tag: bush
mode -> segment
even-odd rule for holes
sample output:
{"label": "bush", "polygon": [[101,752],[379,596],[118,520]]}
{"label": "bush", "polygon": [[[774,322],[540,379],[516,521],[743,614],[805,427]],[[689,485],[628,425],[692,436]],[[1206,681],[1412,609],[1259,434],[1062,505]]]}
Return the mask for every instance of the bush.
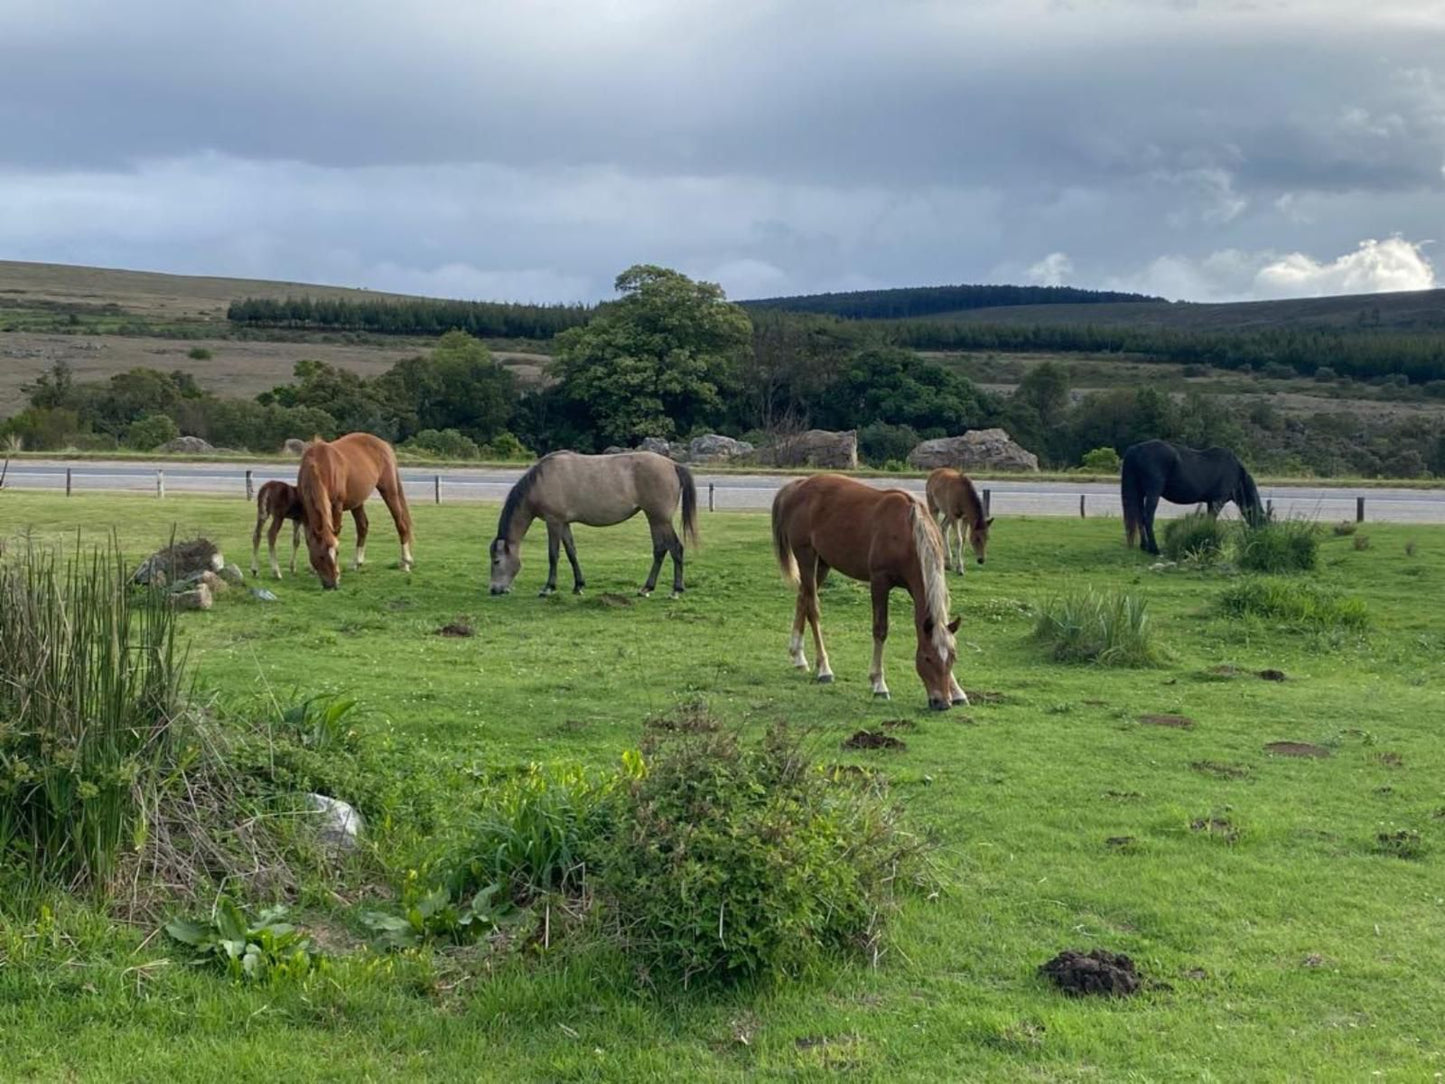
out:
{"label": "bush", "polygon": [[125,442],[128,447],[141,451],[149,451],[179,436],[179,429],[175,421],[165,414],[147,414],[133,422],[127,427]]}
{"label": "bush", "polygon": [[26,549],[18,560],[0,567],[0,791],[0,868],[19,874],[28,885],[103,885],[115,868],[120,849],[146,833],[147,814],[155,812],[156,792],[191,736],[182,697],[182,663],[175,649],[173,611],[164,593],[130,589],[128,571],[117,553],[77,555],[61,566],[52,552]]}
{"label": "bush", "polygon": [[619,791],[616,828],[596,851],[593,885],[625,949],[646,975],[689,984],[804,974],[829,951],[875,947],[896,886],[920,873],[920,842],[899,827],[893,810],[876,792],[830,779],[807,762],[796,743],[777,729],[757,745],[743,745],[734,733],[694,727],[660,733],[646,748],[647,770]]}
{"label": "bush", "polygon": [[212,352],[206,348],[197,346],[190,349],[187,355],[189,359],[199,361],[210,360],[213,356]]}
{"label": "bush", "polygon": [[1156,665],[1159,657],[1152,643],[1152,627],[1148,619],[1147,604],[1141,596],[1125,592],[1104,593],[1087,590],[1067,594],[1041,607],[1033,635],[1035,641],[1045,645],[1054,661],[1073,663],[1091,663],[1119,667],[1144,667]]}
{"label": "bush", "polygon": [[1239,524],[1237,539],[1237,562],[1241,570],[1266,573],[1284,573],[1313,570],[1317,567],[1320,532],[1318,525],[1306,519],[1293,518],[1268,522],[1253,528],[1243,523]]}
{"label": "bush", "polygon": [[919,442],[919,436],[916,430],[908,425],[897,425],[884,422],[875,422],[858,430],[858,451],[864,462],[874,466],[884,466],[889,460],[904,461]]}
{"label": "bush", "polygon": [[1369,622],[1364,601],[1315,584],[1259,578],[1246,578],[1228,587],[1220,598],[1220,609],[1230,617],[1250,617],[1274,621],[1286,626],[1314,629],[1339,628],[1353,630],[1363,629]]}
{"label": "bush", "polygon": [[425,429],[415,434],[402,445],[403,450],[414,453],[448,459],[477,459],[480,454],[478,446],[473,440],[454,429],[437,430],[433,429]]}
{"label": "bush", "polygon": [[485,445],[481,452],[488,458],[525,461],[536,458],[536,453],[529,449],[511,432],[504,430]]}
{"label": "bush", "polygon": [[1317,382],[1331,382],[1335,380],[1337,375],[1331,367],[1325,366],[1320,366],[1315,369],[1313,376]]}
{"label": "bush", "polygon": [[1195,512],[1167,522],[1163,532],[1163,553],[1169,560],[1178,561],[1189,559],[1205,563],[1216,560],[1222,551],[1229,532],[1228,526],[1216,517],[1205,513]]}
{"label": "bush", "polygon": [[1110,446],[1096,448],[1084,454],[1081,460],[1082,469],[1097,473],[1119,474],[1122,465],[1120,457],[1115,449]]}

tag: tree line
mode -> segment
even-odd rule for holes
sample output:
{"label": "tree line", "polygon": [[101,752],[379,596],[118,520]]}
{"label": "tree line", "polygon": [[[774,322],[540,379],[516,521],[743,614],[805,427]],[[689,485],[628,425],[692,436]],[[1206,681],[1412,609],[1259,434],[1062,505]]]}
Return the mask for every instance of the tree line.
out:
{"label": "tree line", "polygon": [[301,297],[281,299],[249,298],[232,302],[227,311],[228,322],[240,326],[312,330],[355,331],[379,334],[433,336],[457,329],[479,338],[506,338],[549,339],[566,329],[586,323],[593,310],[585,305],[545,305],[417,299],[385,299],[363,300]]}
{"label": "tree line", "polygon": [[741,304],[750,311],[772,310],[835,316],[846,319],[888,319],[909,318],[986,308],[1040,305],[1159,302],[1165,299],[1134,293],[1091,290],[1060,286],[976,285],[950,285],[816,294],[753,300]]}

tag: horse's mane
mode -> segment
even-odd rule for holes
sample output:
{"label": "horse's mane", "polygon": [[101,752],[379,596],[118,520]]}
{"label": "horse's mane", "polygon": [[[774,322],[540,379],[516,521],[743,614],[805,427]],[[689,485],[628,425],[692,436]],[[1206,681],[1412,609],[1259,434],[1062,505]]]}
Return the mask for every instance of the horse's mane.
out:
{"label": "horse's mane", "polygon": [[544,456],[528,469],[508,493],[499,517],[497,533],[496,537],[504,539],[508,537],[511,522],[523,502],[530,494],[540,480],[546,463],[550,456]]}
{"label": "horse's mane", "polygon": [[959,471],[959,476],[974,512],[974,518],[971,526],[975,529],[982,530],[985,520],[984,507],[980,496],[971,478]]}
{"label": "horse's mane", "polygon": [[300,499],[308,521],[310,521],[313,513],[321,518],[323,523],[330,524],[329,495],[313,450],[316,445],[309,446],[300,463],[296,487],[297,494]]}
{"label": "horse's mane", "polygon": [[952,635],[948,630],[950,603],[942,538],[937,526],[917,500],[910,501],[909,513],[924,586],[926,608],[933,622],[932,638],[936,650],[943,656],[952,648]]}

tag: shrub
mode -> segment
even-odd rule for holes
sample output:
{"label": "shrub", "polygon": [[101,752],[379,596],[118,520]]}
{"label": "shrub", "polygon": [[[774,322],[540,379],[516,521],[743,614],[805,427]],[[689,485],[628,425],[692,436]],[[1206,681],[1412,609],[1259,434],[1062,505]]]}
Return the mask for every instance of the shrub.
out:
{"label": "shrub", "polygon": [[1363,629],[1369,622],[1364,601],[1316,584],[1261,578],[1246,578],[1228,587],[1221,596],[1219,606],[1225,614],[1234,617],[1250,617],[1273,621],[1285,626],[1312,629],[1339,628],[1349,630]]}
{"label": "shrub", "polygon": [[1033,635],[1036,641],[1046,646],[1055,662],[1090,663],[1121,667],[1147,667],[1158,663],[1157,653],[1152,643],[1152,627],[1148,619],[1147,604],[1141,596],[1125,592],[1105,593],[1088,590],[1066,594],[1041,607]]}
{"label": "shrub", "polygon": [[863,460],[870,465],[881,466],[890,461],[904,461],[919,441],[919,433],[909,425],[897,425],[884,422],[875,422],[858,429],[858,451]]}
{"label": "shrub", "polygon": [[204,921],[174,918],[164,926],[169,937],[194,949],[197,964],[218,964],[233,978],[274,984],[284,979],[304,976],[320,963],[308,938],[292,925],[283,921],[287,909],[278,906],[264,911],[252,922],[235,902],[225,895],[219,897],[210,916]]}
{"label": "shrub", "polygon": [[175,648],[173,610],[162,592],[131,591],[122,558],[113,552],[74,556],[62,567],[52,551],[28,550],[0,569],[0,816],[0,862],[32,885],[101,885],[114,870],[120,849],[145,832],[146,813],[154,811],[156,791],[190,738],[189,717],[182,700],[183,666]]}
{"label": "shrub", "polygon": [[680,980],[684,984],[803,974],[831,950],[875,949],[897,885],[922,874],[919,840],[900,829],[894,810],[875,791],[832,780],[809,764],[794,741],[777,729],[756,745],[744,745],[735,734],[718,729],[692,727],[655,734],[646,748],[647,769],[619,791],[615,829],[595,852],[593,882],[607,917],[644,975]]}
{"label": "shrub", "polygon": [[1207,563],[1216,559],[1222,551],[1229,532],[1228,526],[1213,515],[1197,512],[1166,522],[1163,533],[1163,553],[1169,560],[1178,561],[1189,559]]}
{"label": "shrub", "polygon": [[511,432],[504,430],[487,443],[482,450],[485,457],[506,460],[530,460],[536,458],[535,452],[528,448]]}
{"label": "shrub", "polygon": [[1333,534],[1338,537],[1354,535],[1358,528],[1357,522],[1348,520],[1344,520],[1336,523],[1332,529]]}
{"label": "shrub", "polygon": [[149,451],[179,436],[179,429],[175,421],[166,414],[147,414],[133,422],[127,427],[125,441],[128,447],[141,451]]}
{"label": "shrub", "polygon": [[1356,535],[1353,540],[1353,548],[1357,551],[1363,551],[1369,549],[1371,544],[1369,536],[1365,535]]}
{"label": "shrub", "polygon": [[1086,470],[1097,473],[1118,474],[1122,465],[1120,457],[1116,450],[1110,446],[1102,446],[1094,449],[1084,454],[1081,460],[1081,466]]}
{"label": "shrub", "polygon": [[1257,527],[1251,527],[1243,523],[1239,524],[1237,539],[1237,563],[1242,570],[1265,573],[1284,573],[1313,570],[1317,567],[1320,531],[1317,524],[1306,519],[1292,518],[1267,522]]}
{"label": "shrub", "polygon": [[198,346],[190,349],[187,355],[189,359],[199,361],[210,360],[213,356],[212,351],[203,347]]}
{"label": "shrub", "polygon": [[432,428],[420,431],[407,440],[402,446],[405,451],[442,458],[455,459],[477,459],[480,454],[478,446],[473,440],[454,429],[436,430]]}
{"label": "shrub", "polygon": [[1331,382],[1335,380],[1337,375],[1331,367],[1325,366],[1320,366],[1315,369],[1313,376],[1317,382]]}

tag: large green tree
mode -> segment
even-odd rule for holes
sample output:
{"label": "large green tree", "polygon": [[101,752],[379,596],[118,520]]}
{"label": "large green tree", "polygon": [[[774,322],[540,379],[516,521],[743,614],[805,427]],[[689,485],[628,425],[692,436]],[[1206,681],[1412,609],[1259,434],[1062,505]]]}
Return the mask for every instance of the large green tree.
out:
{"label": "large green tree", "polygon": [[751,326],[746,312],[727,301],[720,285],[695,281],[677,271],[651,265],[635,265],[617,277],[615,285],[621,298],[602,307],[589,324],[559,334],[553,370],[559,381],[559,391],[600,443],[630,443],[642,437],[686,435],[698,426],[715,424],[726,412],[725,396],[735,388],[740,367],[750,344]]}

